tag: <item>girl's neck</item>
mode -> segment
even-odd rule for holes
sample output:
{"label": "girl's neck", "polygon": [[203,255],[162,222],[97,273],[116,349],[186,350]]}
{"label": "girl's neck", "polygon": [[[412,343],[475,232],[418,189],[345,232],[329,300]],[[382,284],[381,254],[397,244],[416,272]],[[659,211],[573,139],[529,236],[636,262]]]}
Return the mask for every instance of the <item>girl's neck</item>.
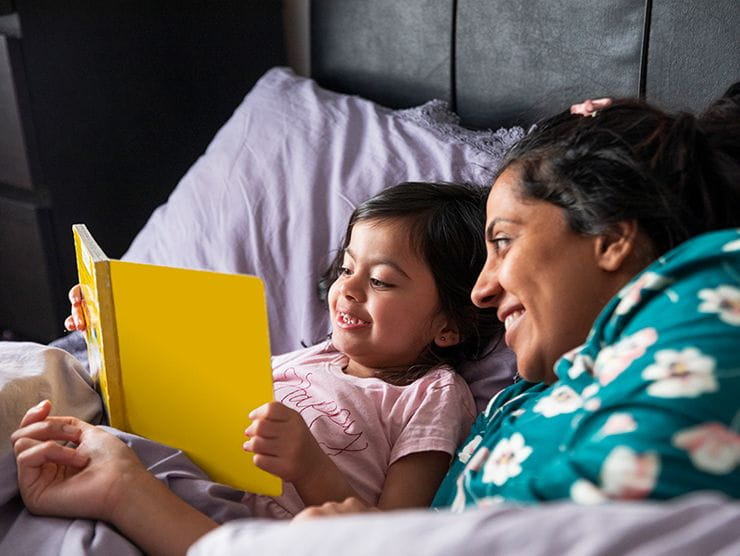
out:
{"label": "girl's neck", "polygon": [[418,373],[410,373],[415,365],[409,366],[402,366],[383,368],[373,368],[362,365],[348,357],[346,365],[341,368],[345,374],[359,378],[377,378],[391,384],[398,386],[404,386],[410,384],[419,378]]}
{"label": "girl's neck", "polygon": [[378,378],[382,378],[384,369],[377,369],[364,366],[349,358],[347,358],[347,363],[342,368],[342,370],[345,374],[359,378],[369,378],[373,377]]}

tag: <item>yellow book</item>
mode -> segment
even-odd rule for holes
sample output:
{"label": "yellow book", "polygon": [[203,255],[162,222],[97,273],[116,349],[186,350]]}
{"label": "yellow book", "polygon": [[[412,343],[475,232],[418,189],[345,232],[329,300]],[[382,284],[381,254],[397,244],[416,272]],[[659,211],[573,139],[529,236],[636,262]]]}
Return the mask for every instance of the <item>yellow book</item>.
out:
{"label": "yellow book", "polygon": [[87,328],[86,332],[91,375],[98,380],[111,426],[182,450],[215,481],[258,494],[280,495],[282,487],[281,479],[254,466],[251,454],[242,449],[251,410],[273,399],[273,394],[267,311],[263,282],[257,277],[127,262],[107,258],[84,225],[74,225],[73,232]]}

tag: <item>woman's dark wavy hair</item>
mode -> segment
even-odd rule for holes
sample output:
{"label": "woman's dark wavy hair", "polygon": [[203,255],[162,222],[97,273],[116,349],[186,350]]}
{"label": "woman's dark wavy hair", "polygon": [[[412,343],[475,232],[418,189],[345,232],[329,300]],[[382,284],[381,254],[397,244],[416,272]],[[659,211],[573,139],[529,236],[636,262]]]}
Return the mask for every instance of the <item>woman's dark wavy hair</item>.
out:
{"label": "woman's dark wavy hair", "polygon": [[456,364],[463,360],[474,360],[484,356],[494,338],[500,339],[502,327],[493,310],[476,308],[470,299],[471,291],[486,260],[486,249],[483,232],[485,225],[485,206],[489,188],[461,184],[426,182],[405,182],[383,191],[357,207],[350,218],[342,244],[333,261],[320,280],[319,293],[322,300],[327,302],[329,288],[338,277],[343,263],[344,251],[348,246],[353,228],[358,222],[400,220],[405,224],[411,246],[429,266],[437,287],[441,310],[457,327],[461,340],[457,346],[441,348],[432,342],[417,363],[409,369],[398,372],[389,371],[380,378],[395,384],[409,384],[440,363]]}
{"label": "woman's dark wavy hair", "polygon": [[619,221],[635,220],[651,242],[651,257],[656,258],[689,238],[707,231],[740,225],[740,83],[736,83],[698,119],[687,113],[668,114],[640,100],[618,100],[592,117],[575,116],[565,112],[542,122],[509,152],[501,170],[514,165],[520,172],[524,196],[549,202],[563,208],[572,230],[587,235],[597,235],[609,231]]}

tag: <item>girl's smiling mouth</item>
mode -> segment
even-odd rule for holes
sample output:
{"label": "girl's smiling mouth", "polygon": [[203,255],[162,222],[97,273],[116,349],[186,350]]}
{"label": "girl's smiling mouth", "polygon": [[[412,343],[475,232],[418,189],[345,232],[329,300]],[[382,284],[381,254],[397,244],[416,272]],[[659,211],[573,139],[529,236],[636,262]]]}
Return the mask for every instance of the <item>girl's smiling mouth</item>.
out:
{"label": "girl's smiling mouth", "polygon": [[337,311],[336,323],[340,328],[345,329],[353,329],[357,328],[366,327],[370,325],[370,323],[343,311]]}

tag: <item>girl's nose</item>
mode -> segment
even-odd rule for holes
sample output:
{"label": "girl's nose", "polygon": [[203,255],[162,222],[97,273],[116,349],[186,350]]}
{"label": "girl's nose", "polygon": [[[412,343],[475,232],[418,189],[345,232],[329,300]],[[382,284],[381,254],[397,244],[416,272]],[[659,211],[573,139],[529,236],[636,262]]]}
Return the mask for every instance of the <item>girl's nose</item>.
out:
{"label": "girl's nose", "polygon": [[340,293],[346,298],[356,302],[364,302],[366,297],[364,290],[361,286],[360,278],[357,274],[349,276],[345,276],[340,285]]}
{"label": "girl's nose", "polygon": [[480,273],[471,293],[471,300],[478,308],[489,308],[496,307],[499,303],[502,289],[498,279],[498,270],[495,264],[488,259]]}

